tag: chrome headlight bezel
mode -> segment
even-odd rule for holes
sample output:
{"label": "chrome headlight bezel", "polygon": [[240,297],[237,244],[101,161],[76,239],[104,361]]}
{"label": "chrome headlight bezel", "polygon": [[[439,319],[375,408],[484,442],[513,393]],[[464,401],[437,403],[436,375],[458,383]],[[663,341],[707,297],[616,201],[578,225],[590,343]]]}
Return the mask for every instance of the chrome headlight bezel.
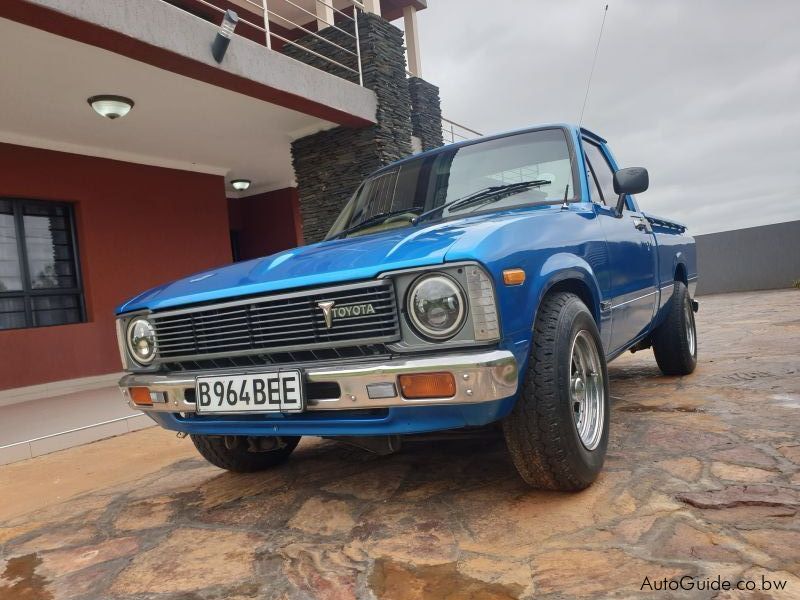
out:
{"label": "chrome headlight bezel", "polygon": [[467,282],[466,286],[469,299],[470,312],[475,342],[491,342],[500,340],[501,332],[495,286],[491,278],[485,270],[477,264],[467,264],[465,268]]}
{"label": "chrome headlight bezel", "polygon": [[[422,352],[434,349],[464,348],[470,346],[488,346],[501,340],[501,327],[499,309],[495,283],[487,268],[477,261],[465,260],[433,266],[416,267],[382,272],[377,278],[382,279],[389,278],[394,281],[397,297],[397,302],[400,319],[401,339],[389,345],[390,351],[401,353],[418,351]],[[455,335],[448,339],[435,339],[422,335],[413,324],[408,313],[407,297],[410,289],[422,277],[435,274],[445,275],[456,281],[466,296],[466,317],[463,325]]]}
{"label": "chrome headlight bezel", "polygon": [[[467,297],[463,289],[455,279],[442,272],[430,272],[419,276],[410,286],[406,295],[405,306],[410,324],[419,335],[426,339],[439,342],[451,339],[462,329],[467,319],[469,308]],[[423,322],[414,307],[416,297],[421,288],[432,283],[439,283],[449,287],[452,293],[457,299],[457,311],[455,319],[446,329],[438,330],[427,323]]]}
{"label": "chrome headlight bezel", "polygon": [[[131,319],[127,324],[125,330],[125,346],[129,357],[137,364],[143,366],[150,365],[156,358],[158,348],[153,324],[145,316],[139,316]],[[134,338],[134,328],[142,322],[149,331],[147,335],[142,337],[148,337],[152,340],[150,343],[152,348],[150,354],[144,358],[139,355],[136,351],[136,341]]]}

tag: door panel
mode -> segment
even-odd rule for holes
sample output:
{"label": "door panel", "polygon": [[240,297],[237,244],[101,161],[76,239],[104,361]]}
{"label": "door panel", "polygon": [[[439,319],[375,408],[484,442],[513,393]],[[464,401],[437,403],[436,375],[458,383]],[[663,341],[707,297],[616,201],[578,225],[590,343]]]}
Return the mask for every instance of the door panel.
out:
{"label": "door panel", "polygon": [[588,167],[587,178],[593,178],[595,185],[593,189],[601,198],[594,199],[595,210],[606,237],[610,264],[610,285],[608,297],[612,305],[612,330],[609,350],[611,354],[628,345],[648,328],[654,315],[658,298],[656,277],[657,269],[657,255],[654,236],[649,223],[640,212],[630,209],[633,205],[629,198],[621,217],[617,217],[615,210],[617,199],[613,191],[613,176],[614,168],[601,147],[585,139],[583,145]]}
{"label": "door panel", "polygon": [[646,330],[653,318],[657,300],[657,291],[655,275],[657,258],[654,246],[654,237],[649,227],[638,229],[636,224],[646,222],[640,213],[625,210],[621,218],[616,217],[610,208],[597,206],[596,210],[607,239],[611,269],[610,291],[612,306],[612,333],[611,348],[613,352],[627,345]]}

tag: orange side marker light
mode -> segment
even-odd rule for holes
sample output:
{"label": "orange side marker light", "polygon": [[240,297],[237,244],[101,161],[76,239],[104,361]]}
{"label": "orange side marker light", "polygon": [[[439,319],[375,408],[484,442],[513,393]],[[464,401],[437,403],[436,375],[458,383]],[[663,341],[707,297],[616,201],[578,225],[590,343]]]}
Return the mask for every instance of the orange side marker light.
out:
{"label": "orange side marker light", "polygon": [[523,284],[526,278],[525,271],[518,268],[512,269],[507,269],[503,271],[503,280],[506,285],[519,285]]}
{"label": "orange side marker light", "polygon": [[130,396],[134,404],[140,406],[152,406],[153,402],[151,397],[149,388],[145,387],[130,387],[129,392]]}
{"label": "orange side marker light", "polygon": [[456,388],[455,379],[452,373],[446,372],[436,372],[432,373],[425,373],[405,375],[400,375],[398,379],[403,398],[410,399],[447,398],[456,395]]}

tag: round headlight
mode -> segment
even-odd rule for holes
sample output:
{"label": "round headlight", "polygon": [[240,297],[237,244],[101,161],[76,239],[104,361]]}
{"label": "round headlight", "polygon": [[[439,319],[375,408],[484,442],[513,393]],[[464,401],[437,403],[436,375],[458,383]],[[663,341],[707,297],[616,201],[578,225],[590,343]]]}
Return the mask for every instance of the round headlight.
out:
{"label": "round headlight", "polygon": [[155,358],[156,350],[156,345],[155,330],[151,323],[143,317],[133,319],[128,325],[127,330],[127,344],[129,353],[135,361],[141,364],[149,364]]}
{"label": "round headlight", "polygon": [[409,317],[413,325],[423,336],[439,340],[446,339],[453,336],[460,329],[464,322],[466,314],[466,303],[463,292],[458,284],[448,276],[438,274],[421,277],[410,289],[407,302],[407,309]]}

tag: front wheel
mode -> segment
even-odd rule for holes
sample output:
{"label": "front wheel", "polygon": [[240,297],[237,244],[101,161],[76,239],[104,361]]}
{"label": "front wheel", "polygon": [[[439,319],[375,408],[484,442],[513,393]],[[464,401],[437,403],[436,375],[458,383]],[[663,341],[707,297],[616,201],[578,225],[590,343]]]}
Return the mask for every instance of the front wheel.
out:
{"label": "front wheel", "polygon": [[191,439],[200,454],[210,463],[220,468],[235,472],[253,472],[265,470],[285,462],[298,444],[300,440],[300,436],[290,437],[270,437],[258,438],[239,436],[209,436],[192,434]]}
{"label": "front wheel", "polygon": [[523,389],[511,413],[502,423],[507,446],[515,466],[523,480],[533,487],[567,491],[576,491],[586,488],[596,479],[603,465],[608,442],[609,416],[609,391],[605,357],[595,321],[584,303],[573,293],[553,293],[543,300],[535,323],[532,348]]}
{"label": "front wheel", "polygon": [[664,320],[653,333],[653,350],[658,366],[664,375],[689,375],[695,370],[697,362],[697,336],[693,308],[687,287],[682,281],[676,281],[667,314]]}

